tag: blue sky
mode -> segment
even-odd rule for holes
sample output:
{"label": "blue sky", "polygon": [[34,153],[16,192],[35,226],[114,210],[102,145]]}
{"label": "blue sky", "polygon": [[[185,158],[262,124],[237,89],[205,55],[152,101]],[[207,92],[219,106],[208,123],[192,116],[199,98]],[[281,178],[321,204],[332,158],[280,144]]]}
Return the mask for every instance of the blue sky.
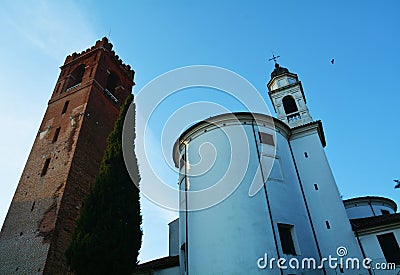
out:
{"label": "blue sky", "polygon": [[[269,109],[273,111],[265,88],[274,65],[267,61],[272,51],[281,56],[279,63],[298,75],[303,84],[309,110],[314,119],[322,119],[327,141],[326,152],[341,194],[346,198],[363,195],[377,195],[386,196],[400,203],[400,190],[393,190],[393,179],[400,178],[399,113],[400,90],[397,84],[400,65],[399,16],[400,2],[387,0],[381,3],[374,1],[171,1],[117,1],[110,6],[111,1],[2,1],[0,13],[1,38],[0,49],[0,78],[1,88],[0,115],[3,125],[0,137],[0,225],[4,219],[59,73],[59,69],[68,54],[86,49],[103,36],[109,36],[118,55],[136,70],[134,94],[160,74],[179,67],[199,64],[223,67],[238,73],[254,85],[268,103]],[[148,203],[143,204],[144,232],[141,261],[167,255],[167,225],[177,214]],[[333,57],[336,64],[329,63]]]}

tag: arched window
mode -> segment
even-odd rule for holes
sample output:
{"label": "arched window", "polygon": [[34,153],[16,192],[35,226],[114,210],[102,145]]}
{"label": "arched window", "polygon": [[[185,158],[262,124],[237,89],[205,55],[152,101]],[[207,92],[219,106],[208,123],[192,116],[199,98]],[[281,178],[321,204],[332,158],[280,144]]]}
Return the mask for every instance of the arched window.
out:
{"label": "arched window", "polygon": [[81,64],[68,76],[63,90],[65,91],[79,85],[82,81],[83,76],[85,71],[85,65],[83,64]]}
{"label": "arched window", "polygon": [[107,83],[106,85],[106,89],[110,92],[114,94],[115,93],[115,89],[119,86],[120,86],[120,80],[118,76],[115,73],[111,72],[108,77]]}
{"label": "arched window", "polygon": [[293,97],[289,95],[286,96],[282,99],[284,100],[282,100],[285,112],[287,114],[293,113],[298,111],[298,109],[295,101]]}

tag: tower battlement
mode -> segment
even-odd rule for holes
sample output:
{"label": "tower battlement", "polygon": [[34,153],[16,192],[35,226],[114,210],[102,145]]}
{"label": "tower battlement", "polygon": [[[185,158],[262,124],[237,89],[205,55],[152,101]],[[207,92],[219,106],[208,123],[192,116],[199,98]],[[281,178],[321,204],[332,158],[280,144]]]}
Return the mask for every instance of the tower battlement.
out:
{"label": "tower battlement", "polygon": [[102,50],[108,53],[114,62],[119,65],[120,68],[126,73],[129,78],[133,80],[135,72],[134,71],[131,67],[130,65],[124,63],[120,58],[115,52],[113,49],[113,44],[109,42],[107,38],[105,37],[104,37],[100,40],[96,41],[95,45],[79,53],[75,52],[70,55],[67,56],[65,60],[64,65],[60,67],[62,68],[69,64],[73,62],[77,62],[78,60],[95,51]]}

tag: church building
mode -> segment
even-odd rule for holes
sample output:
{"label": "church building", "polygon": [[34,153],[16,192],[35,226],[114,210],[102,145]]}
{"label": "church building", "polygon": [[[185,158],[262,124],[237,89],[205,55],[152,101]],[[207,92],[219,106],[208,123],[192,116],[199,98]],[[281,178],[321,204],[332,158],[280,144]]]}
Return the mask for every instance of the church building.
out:
{"label": "church building", "polygon": [[[169,223],[169,256],[140,264],[134,274],[295,274],[397,274],[400,269],[400,215],[395,202],[387,198],[370,196],[342,200],[324,150],[326,143],[322,122],[313,119],[308,108],[303,86],[297,75],[276,63],[267,87],[277,118],[261,113],[242,112],[218,115],[192,125],[182,133],[172,149],[181,193],[179,218]],[[65,252],[71,239],[82,202],[99,170],[108,135],[112,130],[123,102],[131,92],[134,84],[134,71],[116,55],[107,39],[103,38],[92,47],[80,53],[74,53],[66,58],[21,177],[0,234],[0,274],[68,274]],[[202,155],[202,162],[198,166],[200,146],[211,143],[217,154],[211,152]],[[214,164],[204,173],[203,161]],[[205,201],[217,199],[218,203],[203,205]],[[223,197],[217,197],[227,189],[232,190]],[[200,190],[212,190],[198,196]],[[336,258],[332,266],[327,262]]]}
{"label": "church building", "polygon": [[[343,201],[341,197],[324,150],[326,143],[321,121],[314,121],[310,114],[302,84],[297,75],[276,63],[267,86],[277,118],[258,113],[246,113],[221,114],[195,124],[181,134],[174,147],[173,157],[176,166],[179,170],[179,187],[182,192],[179,201],[181,211],[178,219],[170,223],[170,256],[141,264],[136,274],[257,274],[398,274],[400,266],[400,217],[395,201],[380,197],[361,197]],[[212,194],[201,197],[195,192],[203,190],[219,190],[214,185],[229,186],[237,181],[241,182],[234,191],[219,203],[196,211]],[[204,173],[204,167],[198,164],[200,147],[208,143],[212,144],[218,155],[203,150],[201,162],[214,164]]]}

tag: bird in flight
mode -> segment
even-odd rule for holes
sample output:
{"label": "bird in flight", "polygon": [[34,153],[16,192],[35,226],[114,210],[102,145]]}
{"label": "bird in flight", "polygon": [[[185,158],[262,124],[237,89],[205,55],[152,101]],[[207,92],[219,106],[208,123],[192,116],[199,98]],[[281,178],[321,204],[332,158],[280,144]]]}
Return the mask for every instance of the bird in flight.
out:
{"label": "bird in flight", "polygon": [[331,64],[334,64],[334,59],[331,59],[330,63],[331,61]]}
{"label": "bird in flight", "polygon": [[396,179],[394,180],[393,180],[396,184],[394,188],[397,189],[395,188],[400,188],[400,180]]}

